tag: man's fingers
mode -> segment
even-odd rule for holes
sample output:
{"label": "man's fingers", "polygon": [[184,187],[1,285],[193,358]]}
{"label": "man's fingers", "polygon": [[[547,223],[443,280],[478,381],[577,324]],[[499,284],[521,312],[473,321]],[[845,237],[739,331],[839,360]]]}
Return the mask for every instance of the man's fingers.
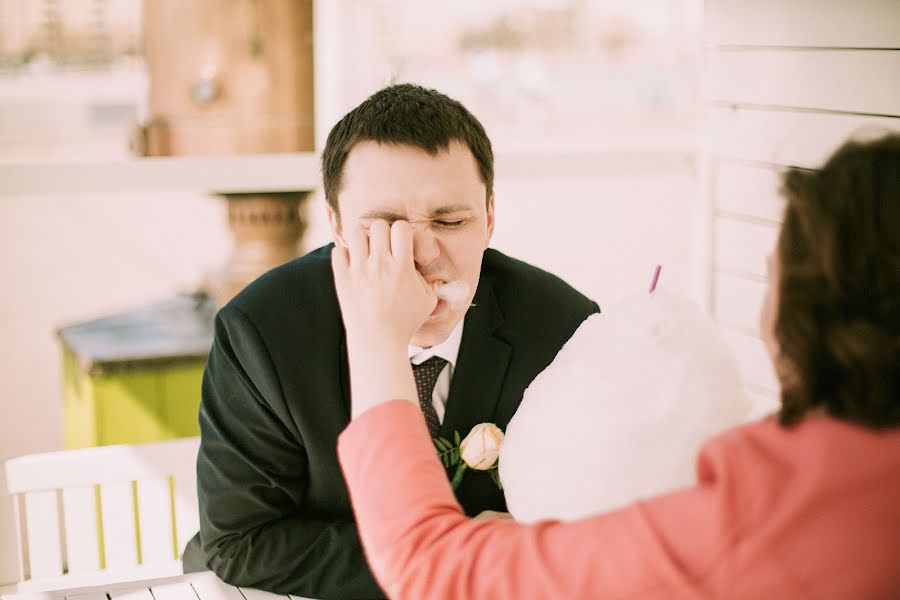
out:
{"label": "man's fingers", "polygon": [[406,221],[396,221],[391,225],[390,232],[392,251],[394,258],[405,264],[413,264],[413,233],[411,225]]}
{"label": "man's fingers", "polygon": [[371,225],[368,232],[369,240],[369,256],[390,257],[391,253],[391,227],[385,220],[376,220]]}
{"label": "man's fingers", "polygon": [[350,262],[351,265],[357,265],[361,264],[368,259],[369,253],[369,238],[367,232],[360,227],[350,227],[345,236],[348,245]]}

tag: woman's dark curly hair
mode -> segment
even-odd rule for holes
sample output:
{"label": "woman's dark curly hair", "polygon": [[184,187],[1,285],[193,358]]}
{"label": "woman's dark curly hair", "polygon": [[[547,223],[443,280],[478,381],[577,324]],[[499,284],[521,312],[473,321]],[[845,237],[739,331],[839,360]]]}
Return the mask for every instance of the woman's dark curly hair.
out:
{"label": "woman's dark curly hair", "polygon": [[890,134],[874,141],[849,141],[836,151],[819,172],[794,168],[784,174],[782,192],[787,203],[777,249],[780,270],[774,333],[780,348],[776,366],[783,392],[779,421],[786,426],[798,422],[807,412],[818,408],[836,418],[874,428],[884,428],[900,426],[900,230],[900,134]]}

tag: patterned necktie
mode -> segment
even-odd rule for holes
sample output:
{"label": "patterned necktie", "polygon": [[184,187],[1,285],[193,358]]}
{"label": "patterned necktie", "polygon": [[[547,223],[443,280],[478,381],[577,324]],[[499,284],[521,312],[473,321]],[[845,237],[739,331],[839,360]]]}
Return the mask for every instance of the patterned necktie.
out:
{"label": "patterned necktie", "polygon": [[438,378],[448,361],[437,356],[433,356],[420,364],[412,366],[415,379],[420,406],[423,412],[432,438],[437,437],[441,426],[437,413],[432,402],[432,396],[434,387]]}

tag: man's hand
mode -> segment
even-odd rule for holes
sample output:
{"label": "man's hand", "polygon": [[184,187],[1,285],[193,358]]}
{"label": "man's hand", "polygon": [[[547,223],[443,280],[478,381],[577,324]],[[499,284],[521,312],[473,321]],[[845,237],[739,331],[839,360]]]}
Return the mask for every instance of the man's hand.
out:
{"label": "man's hand", "polygon": [[398,221],[389,226],[386,221],[375,221],[367,234],[363,229],[351,230],[347,236],[347,247],[336,246],[332,252],[332,264],[337,294],[346,331],[351,390],[352,415],[356,417],[369,408],[394,399],[402,399],[417,403],[418,398],[406,348],[412,336],[438,304],[435,292],[416,269],[413,254],[413,232],[408,222]]}

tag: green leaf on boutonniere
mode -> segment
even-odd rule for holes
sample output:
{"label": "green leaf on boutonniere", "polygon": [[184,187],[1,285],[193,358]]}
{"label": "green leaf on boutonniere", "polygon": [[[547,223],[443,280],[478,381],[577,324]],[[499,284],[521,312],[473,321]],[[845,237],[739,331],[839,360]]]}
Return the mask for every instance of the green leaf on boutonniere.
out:
{"label": "green leaf on boutonniere", "polygon": [[461,443],[461,437],[458,431],[454,431],[454,446],[459,447]]}
{"label": "green leaf on boutonniere", "polygon": [[488,471],[492,480],[497,486],[500,490],[504,489],[500,480],[497,468],[493,468]]}
{"label": "green leaf on boutonniere", "polygon": [[448,469],[459,462],[459,448],[454,446],[450,441],[442,437],[437,437],[432,439],[437,450],[438,456],[444,467]]}

